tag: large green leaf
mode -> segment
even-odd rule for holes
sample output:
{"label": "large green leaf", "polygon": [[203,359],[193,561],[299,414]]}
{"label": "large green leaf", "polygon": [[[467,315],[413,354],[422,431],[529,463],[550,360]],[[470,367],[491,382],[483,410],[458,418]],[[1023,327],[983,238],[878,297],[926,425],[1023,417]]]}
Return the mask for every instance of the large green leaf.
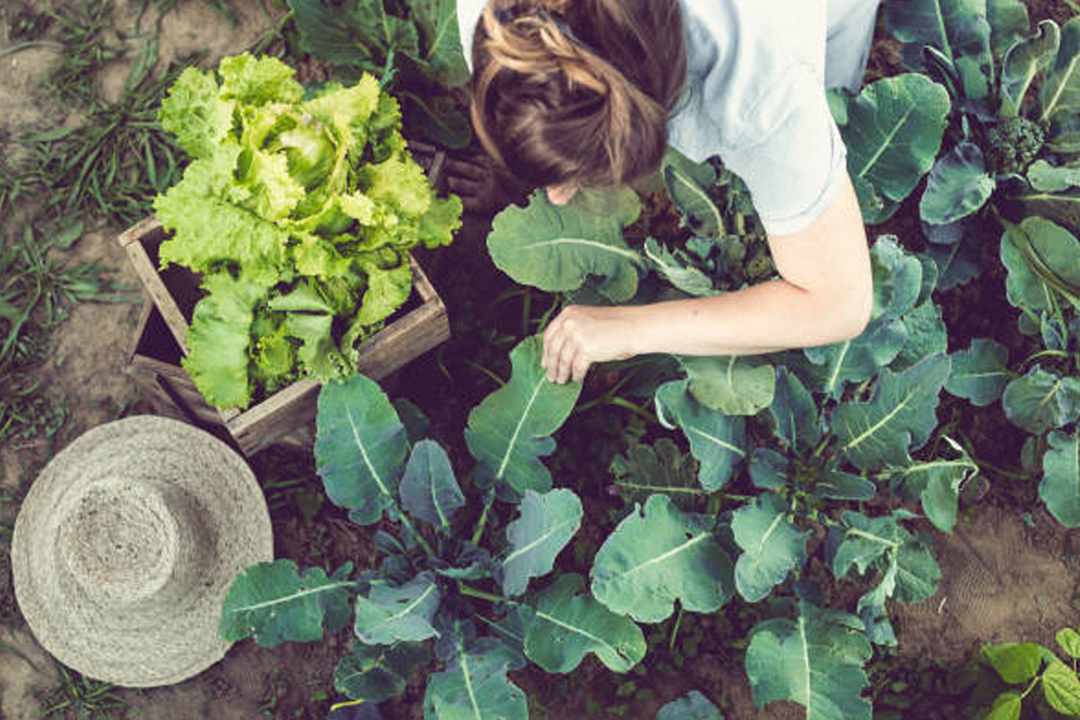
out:
{"label": "large green leaf", "polygon": [[433,572],[425,571],[406,583],[397,587],[384,584],[372,584],[367,596],[358,595],[356,599],[354,628],[356,636],[364,643],[388,645],[400,641],[416,642],[439,636],[432,622],[441,601],[441,594]]}
{"label": "large green leaf", "polygon": [[332,633],[347,627],[350,615],[349,598],[361,583],[348,579],[353,567],[349,562],[329,576],[320,568],[309,568],[301,574],[292,559],[254,564],[238,574],[231,584],[223,603],[219,634],[227,640],[234,641],[253,636],[258,644],[273,647],[284,641],[305,642],[322,639],[325,628]]}
{"label": "large green leaf", "polygon": [[996,181],[987,171],[982,151],[975,143],[966,142],[958,144],[935,163],[928,177],[926,189],[920,202],[920,216],[927,224],[940,225],[955,222],[976,212],[986,203],[996,187]]}
{"label": "large green leaf", "polygon": [[485,464],[495,479],[505,481],[512,490],[520,494],[529,489],[541,492],[551,488],[551,475],[540,459],[554,451],[555,441],[550,437],[567,419],[581,391],[581,383],[556,384],[549,381],[541,365],[542,341],[541,336],[533,336],[521,342],[511,353],[512,376],[508,383],[490,395],[470,412],[465,437],[469,450],[478,461]]}
{"label": "large green leaf", "polygon": [[465,505],[465,498],[456,480],[447,454],[439,444],[431,440],[422,440],[414,446],[399,487],[402,508],[411,515],[428,523],[449,535],[454,513]]}
{"label": "large green leaf", "polygon": [[944,88],[920,74],[911,73],[876,81],[865,88],[855,101],[849,105],[849,121],[841,130],[848,153],[848,166],[868,222],[880,221],[882,212],[873,209],[903,200],[914,188],[923,175],[931,168],[940,146],[950,105],[948,94]]}
{"label": "large green leaf", "polygon": [[833,569],[834,577],[842,580],[854,566],[862,576],[872,569],[881,572],[881,582],[859,599],[858,606],[872,641],[880,644],[895,645],[895,635],[889,622],[885,601],[889,599],[907,603],[921,602],[932,596],[936,591],[941,572],[928,545],[901,527],[897,519],[908,516],[896,514],[872,519],[848,510],[843,517],[848,527],[844,532],[844,538],[834,554]]}
{"label": "large green leaf", "polygon": [[773,421],[776,434],[783,440],[787,447],[794,450],[809,448],[818,443],[821,437],[821,426],[820,415],[812,395],[804,386],[800,380],[784,366],[780,366],[777,371],[774,399],[769,408]]}
{"label": "large green leaf", "polygon": [[1080,527],[1080,431],[1075,430],[1070,434],[1054,431],[1047,436],[1049,447],[1043,457],[1043,467],[1044,475],[1039,487],[1039,495],[1055,518],[1063,525],[1070,528]]}
{"label": "large green leaf", "polygon": [[688,227],[698,236],[720,236],[724,234],[725,225],[719,209],[707,192],[716,184],[716,173],[712,166],[706,163],[694,163],[673,148],[669,148],[665,155],[662,168],[664,181],[670,196],[682,214],[684,223]]}
{"label": "large green leaf", "polygon": [[1044,370],[1037,364],[1023,376],[1010,381],[1003,392],[1002,403],[1006,417],[1015,425],[1035,435],[1064,425],[1080,418],[1080,378],[1065,377]]}
{"label": "large green leaf", "polygon": [[1080,111],[1080,16],[1074,16],[1061,27],[1060,40],[1057,55],[1045,74],[1040,90],[1040,121],[1045,123],[1060,117]]}
{"label": "large green leaf", "polygon": [[686,695],[663,706],[657,714],[656,720],[724,720],[724,716],[716,706],[697,690],[692,690]]}
{"label": "large green leaf", "polygon": [[414,668],[429,663],[432,656],[428,644],[400,643],[389,646],[372,646],[354,642],[349,654],[340,660],[334,671],[334,688],[351,699],[377,703],[404,693],[409,675]]}
{"label": "large green leaf", "polygon": [[1002,57],[1015,43],[1026,35],[1030,26],[1027,8],[1020,0],[986,0],[986,11],[987,19],[991,27],[991,43],[993,54],[997,57]]}
{"label": "large green leaf", "polygon": [[681,513],[665,495],[650,496],[643,509],[638,507],[618,525],[596,554],[591,573],[591,588],[594,596],[614,613],[628,614],[639,622],[660,622],[672,614],[677,599],[687,611],[711,612],[719,608],[730,598],[733,589],[732,564],[728,555],[713,537],[714,518]]}
{"label": "large green leaf", "polygon": [[575,670],[587,654],[591,652],[609,669],[615,672],[627,672],[642,660],[646,651],[645,637],[640,628],[628,617],[613,613],[587,593],[583,595],[579,594],[586,582],[579,574],[559,575],[555,582],[537,596],[532,621],[525,639],[524,647],[526,656],[549,673],[567,673]]}
{"label": "large green leaf", "polygon": [[967,349],[952,353],[952,372],[944,387],[951,394],[968,400],[973,404],[980,407],[986,406],[999,399],[1010,377],[1007,366],[1008,352],[1006,347],[992,339],[976,338]]}
{"label": "large green leaf", "polygon": [[767,492],[734,512],[731,523],[735,541],[743,551],[738,558],[735,569],[735,584],[740,595],[749,602],[756,602],[766,597],[773,587],[783,582],[791,570],[800,566],[805,561],[807,533],[800,532],[787,520],[788,504],[782,496]]}
{"label": "large green leaf", "polygon": [[642,263],[639,253],[629,248],[623,238],[622,223],[612,216],[594,214],[573,204],[555,206],[548,201],[545,193],[537,191],[524,209],[512,203],[494,218],[491,232],[486,240],[493,262],[517,282],[552,292],[565,292],[580,289],[588,276],[605,279],[599,291],[612,302],[620,303],[628,301],[637,291],[638,268]]}
{"label": "large green leaf", "polygon": [[708,356],[702,357],[678,356],[679,361],[689,378],[689,390],[702,405],[713,410],[719,410],[728,415],[752,415],[771,404],[774,391],[775,371],[772,365],[760,358],[752,356],[733,356]]}
{"label": "large green leaf", "polygon": [[581,502],[575,493],[568,489],[558,489],[542,494],[527,490],[519,507],[520,517],[508,525],[506,529],[509,551],[502,563],[503,579],[502,583],[503,591],[510,598],[524,593],[530,578],[539,577],[551,571],[556,557],[571,539],[580,527],[583,513]]}
{"label": "large green leaf", "polygon": [[870,402],[846,402],[836,408],[831,415],[831,424],[840,442],[839,448],[854,465],[864,470],[886,464],[901,465],[906,463],[909,449],[921,447],[937,425],[936,410],[940,392],[950,372],[949,356],[938,354],[928,357],[901,373],[894,373],[887,369],[882,371]]}
{"label": "large green leaf", "polygon": [[431,675],[424,700],[424,720],[528,720],[527,700],[523,692],[507,678],[506,672],[515,659],[511,649],[495,638],[486,637],[467,643],[462,637],[455,637],[455,644],[446,661],[446,670]]}
{"label": "large green leaf", "polygon": [[745,421],[740,417],[730,417],[718,410],[711,410],[698,402],[688,390],[688,380],[666,382],[656,392],[657,411],[662,423],[668,426],[678,426],[689,440],[691,453],[700,463],[698,478],[700,485],[708,491],[715,491],[724,486],[731,477],[737,463],[746,457],[745,442]]}
{"label": "large green leaf", "polygon": [[759,707],[775,700],[789,700],[804,706],[807,720],[870,720],[872,712],[871,701],[860,696],[869,683],[864,668],[872,653],[870,644],[863,633],[863,624],[855,617],[845,613],[821,609],[807,602],[801,602],[790,617],[778,617],[761,622],[752,629],[745,660],[745,668],[752,687],[755,702]]}
{"label": "large green leaf", "polygon": [[400,474],[405,461],[408,443],[403,426],[387,397],[375,382],[359,374],[344,382],[332,381],[325,384],[319,394],[315,454],[317,469],[329,498],[337,505],[351,509],[350,518],[361,524],[372,524],[378,521],[386,509],[397,510],[396,495]]}
{"label": "large green leaf", "polygon": [[1060,29],[1052,19],[1039,22],[1037,33],[1025,38],[1011,47],[1006,54],[1003,62],[1000,91],[1002,104],[1001,115],[1007,117],[1018,115],[1024,98],[1037,74],[1048,66],[1056,56],[1060,43]]}

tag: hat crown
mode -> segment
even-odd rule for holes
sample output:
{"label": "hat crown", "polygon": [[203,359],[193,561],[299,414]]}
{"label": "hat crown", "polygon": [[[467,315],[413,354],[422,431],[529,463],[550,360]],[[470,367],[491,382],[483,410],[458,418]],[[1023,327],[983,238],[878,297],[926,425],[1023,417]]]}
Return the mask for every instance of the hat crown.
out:
{"label": "hat crown", "polygon": [[78,498],[63,506],[58,541],[58,556],[82,591],[96,602],[130,607],[151,602],[155,604],[181,602],[186,589],[194,582],[207,550],[212,550],[209,534],[201,522],[194,498],[175,485],[150,479],[122,477],[100,478],[84,487]]}

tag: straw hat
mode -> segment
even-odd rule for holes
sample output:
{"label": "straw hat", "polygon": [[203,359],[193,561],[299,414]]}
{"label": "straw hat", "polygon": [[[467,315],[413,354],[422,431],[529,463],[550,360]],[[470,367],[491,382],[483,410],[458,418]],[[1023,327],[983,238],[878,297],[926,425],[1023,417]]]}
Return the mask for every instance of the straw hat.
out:
{"label": "straw hat", "polygon": [[12,542],[12,564],[16,597],[23,614],[40,644],[60,661],[87,676],[124,686],[149,687],[175,683],[197,674],[223,657],[230,644],[217,636],[223,598],[237,573],[251,564],[273,559],[271,525],[265,500],[251,470],[233,450],[210,434],[175,420],[153,416],[137,416],[97,426],[59,452],[37,478],[19,510]]}

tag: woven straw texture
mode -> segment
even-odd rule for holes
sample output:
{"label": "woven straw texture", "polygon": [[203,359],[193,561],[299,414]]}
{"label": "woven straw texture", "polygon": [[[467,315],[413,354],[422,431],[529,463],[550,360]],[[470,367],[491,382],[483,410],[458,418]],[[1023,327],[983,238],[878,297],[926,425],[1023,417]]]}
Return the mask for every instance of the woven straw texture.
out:
{"label": "woven straw texture", "polygon": [[199,673],[223,657],[230,644],[216,636],[223,599],[236,573],[254,563],[273,559],[271,522],[261,488],[243,459],[219,439],[184,423],[156,416],[136,416],[99,426],[84,434],[57,455],[39,475],[20,508],[12,542],[12,564],[16,597],[22,612],[40,644],[60,661],[87,676],[124,686],[145,687],[173,684]]}

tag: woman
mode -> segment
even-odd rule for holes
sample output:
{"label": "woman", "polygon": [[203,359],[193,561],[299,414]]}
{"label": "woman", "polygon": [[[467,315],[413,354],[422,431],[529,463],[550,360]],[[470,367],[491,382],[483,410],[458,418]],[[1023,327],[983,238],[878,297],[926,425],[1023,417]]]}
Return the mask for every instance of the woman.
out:
{"label": "woman", "polygon": [[[567,203],[581,186],[621,186],[657,170],[667,142],[697,162],[715,154],[746,183],[763,222],[780,279],[721,295],[638,306],[605,307],[567,306],[544,332],[543,365],[551,381],[581,380],[591,364],[659,352],[690,355],[754,354],[840,342],[860,334],[873,306],[871,273],[864,227],[846,165],[845,147],[826,103],[824,87],[859,87],[865,64],[879,0],[458,0],[458,17],[466,56],[472,55],[472,122],[485,148],[513,174],[545,190],[552,204]],[[468,194],[472,186],[467,178],[451,178],[451,188]]]}

